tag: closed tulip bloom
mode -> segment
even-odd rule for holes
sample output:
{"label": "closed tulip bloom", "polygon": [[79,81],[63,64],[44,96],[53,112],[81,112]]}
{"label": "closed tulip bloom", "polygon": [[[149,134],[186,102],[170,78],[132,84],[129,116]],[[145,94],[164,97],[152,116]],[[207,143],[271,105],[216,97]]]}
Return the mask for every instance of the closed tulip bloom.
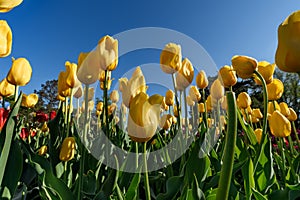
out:
{"label": "closed tulip bloom", "polygon": [[293,108],[289,108],[290,114],[289,116],[288,114],[288,118],[287,116],[288,120],[292,121],[296,121],[297,119],[298,118],[296,113]]}
{"label": "closed tulip bloom", "polygon": [[175,105],[174,104],[175,94],[172,90],[168,90],[165,95],[165,101],[166,105],[171,106]]}
{"label": "closed tulip bloom", "polygon": [[66,61],[65,63],[66,71],[66,85],[71,88],[75,88],[79,86],[81,84],[77,77],[76,72],[77,74],[77,64],[69,62],[70,61]]}
{"label": "closed tulip bloom", "polygon": [[211,128],[212,128],[212,127],[214,124],[214,119],[210,118],[207,119],[208,127]]}
{"label": "closed tulip bloom", "polygon": [[48,149],[46,145],[44,145],[41,147],[40,148],[38,152],[38,156],[39,154],[41,156],[46,154]]}
{"label": "closed tulip bloom", "polygon": [[282,95],[284,91],[284,86],[282,82],[278,79],[273,79],[273,81],[269,84],[267,85],[268,99],[269,100],[278,100]]}
{"label": "closed tulip bloom", "polygon": [[196,79],[196,84],[198,88],[203,89],[207,87],[208,85],[208,81],[205,71],[202,70],[197,74]]}
{"label": "closed tulip bloom", "polygon": [[167,73],[168,74],[172,74],[180,70],[180,69],[182,65],[182,61],[181,46],[174,43],[168,43],[164,48],[161,53],[160,58],[160,66],[163,72]]}
{"label": "closed tulip bloom", "polygon": [[209,95],[206,100],[206,108],[208,112],[211,112],[217,105],[217,99],[214,98],[210,95]]}
{"label": "closed tulip bloom", "polygon": [[62,144],[61,147],[59,158],[62,161],[68,161],[72,159],[73,159],[75,152],[76,147],[76,143],[74,137],[68,137],[64,139]]}
{"label": "closed tulip bloom", "polygon": [[173,116],[169,114],[166,114],[162,116],[160,120],[159,126],[165,130],[168,130],[171,126],[173,122],[172,123],[173,119]]}
{"label": "closed tulip bloom", "polygon": [[211,95],[213,99],[219,100],[223,97],[225,92],[224,89],[224,88],[221,83],[219,79],[216,79],[212,84],[210,90],[210,95]]}
{"label": "closed tulip bloom", "polygon": [[15,91],[15,86],[9,83],[6,79],[5,77],[0,83],[0,96],[4,97],[8,97],[14,95]]}
{"label": "closed tulip bloom", "polygon": [[218,74],[218,78],[223,86],[226,88],[228,88],[234,86],[237,82],[236,72],[235,72],[231,66],[226,65],[224,66],[219,70]]}
{"label": "closed tulip bloom", "polygon": [[190,85],[193,80],[194,74],[194,69],[192,63],[188,60],[190,59],[185,58],[182,62],[182,66],[178,72],[177,77],[176,75],[176,79],[177,89],[181,91],[182,91]]}
{"label": "closed tulip bloom", "polygon": [[290,135],[291,131],[291,124],[289,120],[283,115],[278,111],[277,110],[273,112],[269,120],[269,124],[271,133],[276,137],[286,137]]}
{"label": "closed tulip bloom", "polygon": [[169,106],[167,105],[165,101],[165,97],[164,96],[161,106],[162,111],[161,109],[162,113],[164,111],[168,111],[169,110]]}
{"label": "closed tulip bloom", "polygon": [[175,117],[178,117],[179,115],[178,109],[176,105],[174,105],[173,108],[173,113]]}
{"label": "closed tulip bloom", "polygon": [[102,112],[103,108],[103,104],[104,106],[103,102],[99,101],[101,102],[98,102],[96,106],[96,110]]}
{"label": "closed tulip bloom", "polygon": [[21,106],[23,106],[28,108],[32,108],[37,104],[38,100],[38,95],[34,93],[31,94],[27,96],[28,95],[24,94],[22,95],[22,99]]}
{"label": "closed tulip bloom", "polygon": [[6,77],[8,82],[14,85],[22,86],[26,85],[30,81],[32,73],[32,69],[31,66],[29,62],[26,58],[19,58],[17,59],[13,59],[11,68],[10,69]]}
{"label": "closed tulip bloom", "polygon": [[276,64],[280,70],[287,72],[293,72],[300,73],[300,56],[299,58],[300,50],[300,22],[300,10],[298,10],[290,15],[284,20],[282,24],[279,25],[278,30],[278,44],[275,56],[275,60]]}
{"label": "closed tulip bloom", "polygon": [[192,101],[196,102],[197,104],[201,99],[201,95],[197,87],[195,86],[191,86],[189,90],[189,96],[191,97]]}
{"label": "closed tulip bloom", "polygon": [[66,100],[66,98],[58,94],[57,94],[56,98],[60,101],[62,101],[62,102]]}
{"label": "closed tulip bloom", "polygon": [[123,78],[119,79],[119,89],[122,93],[122,99],[125,106],[129,108],[130,102],[133,98],[141,92],[146,92],[147,88],[144,76],[142,72],[140,67],[137,67],[129,81],[127,78]]}
{"label": "closed tulip bloom", "polygon": [[109,115],[113,114],[117,107],[116,103],[113,103],[109,105],[108,108],[108,115]]}
{"label": "closed tulip bloom", "polygon": [[279,103],[280,108],[280,112],[286,117],[288,117],[290,115],[290,111],[288,105],[284,102],[280,102],[282,103]]}
{"label": "closed tulip bloom", "polygon": [[63,97],[67,97],[71,95],[71,88],[66,84],[66,80],[67,74],[65,71],[61,71],[58,77],[58,94]]}
{"label": "closed tulip bloom", "polygon": [[273,101],[275,102],[268,102],[268,113],[271,114],[276,110],[279,110],[277,111],[281,112],[281,109],[277,101]]}
{"label": "closed tulip bloom", "polygon": [[49,129],[46,122],[44,122],[43,127],[42,125],[41,131],[45,133],[45,132],[49,132]]}
{"label": "closed tulip bloom", "polygon": [[252,115],[257,118],[260,119],[264,118],[263,117],[263,114],[261,112],[259,108],[254,109],[252,111]]}
{"label": "closed tulip bloom", "polygon": [[[276,66],[274,62],[274,64],[270,64],[269,62],[265,61],[261,61],[259,62],[258,63],[258,67],[257,71],[262,75],[266,83],[267,84],[271,83],[273,79],[273,76],[275,69]],[[254,76],[254,78],[255,82],[259,85],[263,85],[262,84],[260,80],[257,76]]]}
{"label": "closed tulip bloom", "polygon": [[[109,90],[110,90],[112,82],[112,80],[110,79],[106,81],[106,89]],[[104,90],[104,82],[100,82],[100,89],[103,90]]]}
{"label": "closed tulip bloom", "polygon": [[258,118],[251,114],[250,116],[249,114],[250,121],[253,123],[258,123],[259,122],[259,118]]}
{"label": "closed tulip bloom", "polygon": [[254,132],[258,143],[260,144],[262,136],[262,129],[261,128],[257,128],[257,130],[256,128]]}
{"label": "closed tulip bloom", "polygon": [[110,99],[113,103],[117,103],[119,100],[119,94],[117,90],[113,90],[110,94]]}
{"label": "closed tulip bloom", "polygon": [[236,72],[239,77],[243,79],[251,78],[252,77],[254,72],[257,68],[258,63],[257,62],[255,59],[247,56],[235,55],[237,56],[233,56],[231,62],[232,60],[232,66],[233,68]]}
{"label": "closed tulip bloom", "polygon": [[226,96],[223,96],[221,99],[221,107],[223,110],[227,110],[228,109],[227,100]]}
{"label": "closed tulip bloom", "polygon": [[241,109],[248,109],[246,108],[250,106],[252,102],[250,96],[245,92],[243,92],[239,94],[237,100],[237,106]]}
{"label": "closed tulip bloom", "polygon": [[205,112],[205,108],[204,103],[199,103],[198,106],[198,110],[200,113],[204,113]]}
{"label": "closed tulip bloom", "polygon": [[[88,88],[88,101],[89,101],[93,100],[95,92],[95,90],[92,86],[91,88]],[[84,94],[85,96],[85,93]]]}
{"label": "closed tulip bloom", "polygon": [[9,11],[13,9],[15,7],[21,4],[23,0],[1,0],[0,3],[0,13],[4,13]]}
{"label": "closed tulip bloom", "polygon": [[80,53],[80,54],[78,58],[78,65],[79,69],[77,71],[77,78],[78,78],[80,82],[87,85],[95,83],[98,79],[101,71],[99,58],[99,54],[96,51],[92,51],[87,54],[88,53]]}
{"label": "closed tulip bloom", "polygon": [[192,106],[196,105],[195,104],[195,103],[189,95],[186,97],[186,101],[187,105]]}
{"label": "closed tulip bloom", "polygon": [[117,66],[118,62],[118,40],[117,40],[112,37],[107,35],[100,39],[100,40],[97,47],[97,52],[98,50],[99,56],[100,67],[102,70],[106,70],[110,71],[114,70]]}
{"label": "closed tulip bloom", "polygon": [[[5,20],[0,20],[0,57],[5,57],[9,55],[10,55],[12,46],[12,32],[8,24]],[[1,6],[0,9],[1,11]],[[1,1],[0,3],[1,5]]]}
{"label": "closed tulip bloom", "polygon": [[74,92],[73,96],[78,99],[81,97],[82,97],[83,93],[83,89],[81,84],[76,88],[75,89],[75,94]]}
{"label": "closed tulip bloom", "polygon": [[[141,92],[134,97],[130,103],[129,111],[128,124],[128,133],[130,137],[133,141],[140,142],[145,142],[151,139],[154,135],[156,131],[157,127],[159,123],[159,116],[161,104],[163,97],[158,95],[153,95],[149,99],[147,93]],[[155,104],[152,103],[155,102]]]}

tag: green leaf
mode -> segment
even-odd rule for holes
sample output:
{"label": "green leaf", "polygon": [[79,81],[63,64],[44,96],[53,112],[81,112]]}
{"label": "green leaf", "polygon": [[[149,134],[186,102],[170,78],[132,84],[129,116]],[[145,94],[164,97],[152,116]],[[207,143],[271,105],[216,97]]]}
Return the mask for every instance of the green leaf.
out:
{"label": "green leaf", "polygon": [[246,196],[246,199],[251,199],[252,191],[251,193],[251,188],[255,188],[255,183],[253,175],[253,163],[250,157],[248,160],[242,168],[242,172],[244,180],[244,184]]}
{"label": "green leaf", "polygon": [[173,176],[168,179],[166,185],[166,193],[162,193],[158,194],[157,199],[158,200],[173,199],[179,191],[184,179],[184,177],[182,176]]}
{"label": "green leaf", "polygon": [[125,198],[127,200],[132,200],[137,199],[137,193],[140,181],[141,174],[140,173],[136,173],[133,178],[129,187],[126,193]]}
{"label": "green leaf", "polygon": [[[198,180],[197,182],[197,178],[194,174],[194,177],[192,187],[192,195],[193,199],[205,199],[205,196],[201,189],[199,187]],[[189,195],[189,192],[188,193]]]}
{"label": "green leaf", "polygon": [[94,172],[90,170],[91,171],[88,171],[87,175],[84,175],[83,178],[83,189],[84,193],[90,195],[94,195],[96,192],[96,188],[97,190],[96,185],[97,187],[96,182],[96,178]]}
{"label": "green leaf", "polygon": [[254,196],[256,200],[266,200],[268,199],[254,188],[251,188],[252,192],[253,192],[253,196]]}

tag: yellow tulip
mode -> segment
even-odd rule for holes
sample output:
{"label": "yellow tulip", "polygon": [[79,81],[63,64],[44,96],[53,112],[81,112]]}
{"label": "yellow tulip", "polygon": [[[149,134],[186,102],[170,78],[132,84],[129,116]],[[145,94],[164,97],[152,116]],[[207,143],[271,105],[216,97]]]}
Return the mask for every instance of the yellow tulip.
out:
{"label": "yellow tulip", "polygon": [[211,95],[213,99],[219,100],[223,97],[225,92],[224,89],[224,88],[221,83],[219,79],[216,79],[212,84],[210,88],[210,95]]}
{"label": "yellow tulip", "polygon": [[[262,75],[266,83],[267,84],[271,83],[273,79],[273,74],[275,70],[276,64],[275,66],[275,62],[274,64],[270,64],[269,62],[265,61],[261,61],[259,62],[258,63],[258,69],[257,69],[260,74]],[[255,79],[256,84],[261,85],[262,85],[261,81],[260,80],[257,76],[254,76],[254,81]]]}
{"label": "yellow tulip", "polygon": [[208,127],[211,128],[212,128],[212,127],[214,124],[214,119],[210,118],[207,119]]}
{"label": "yellow tulip", "polygon": [[162,71],[168,74],[172,74],[180,70],[182,63],[181,46],[173,43],[168,43],[164,48],[161,53],[160,58],[160,64]]}
{"label": "yellow tulip", "polygon": [[[12,46],[12,32],[8,24],[5,20],[0,20],[0,57],[5,57],[9,55],[10,55]],[[1,11],[1,5],[0,6],[0,13]],[[0,3],[1,4],[1,0]]]}
{"label": "yellow tulip", "polygon": [[9,83],[6,79],[5,77],[0,83],[0,96],[4,97],[8,97],[14,95],[15,91],[15,86]]}
{"label": "yellow tulip", "polygon": [[97,50],[97,51],[99,55],[100,68],[103,70],[107,70],[110,71],[114,70],[117,66],[118,62],[118,40],[117,40],[110,36],[106,35],[107,36],[102,37],[98,43]]}
{"label": "yellow tulip", "polygon": [[243,92],[239,94],[237,100],[237,106],[241,109],[246,109],[250,106],[252,102],[250,96],[245,92]]}
{"label": "yellow tulip", "polygon": [[75,89],[75,94],[74,92],[73,96],[78,99],[81,97],[82,97],[83,93],[83,89],[81,84],[76,88]]}
{"label": "yellow tulip", "polygon": [[268,113],[271,114],[276,110],[279,110],[277,111],[281,112],[281,109],[278,103],[276,102],[278,101],[271,101],[273,102],[268,102]]}
{"label": "yellow tulip", "polygon": [[108,108],[108,115],[112,115],[116,109],[117,107],[116,103],[113,103],[109,105]]}
{"label": "yellow tulip", "polygon": [[79,57],[78,58],[78,64],[79,68],[77,71],[77,77],[80,82],[87,85],[95,83],[98,79],[101,71],[99,59],[100,59],[99,56],[98,52],[94,51],[92,51],[87,54],[85,53],[80,53]]}
{"label": "yellow tulip", "polygon": [[289,120],[283,115],[278,111],[277,110],[273,112],[269,120],[269,124],[271,133],[276,137],[286,137],[290,135],[291,131],[291,124]]}
{"label": "yellow tulip", "polygon": [[257,128],[257,130],[256,128],[254,132],[258,143],[260,144],[262,136],[262,129],[261,128]]}
{"label": "yellow tulip", "polygon": [[165,130],[168,130],[171,126],[173,122],[172,123],[173,119],[173,116],[169,114],[166,114],[162,116],[160,121],[159,126]]}
{"label": "yellow tulip", "polygon": [[128,133],[130,137],[133,141],[140,142],[145,142],[151,139],[155,133],[159,122],[159,116],[161,104],[163,97],[158,95],[153,95],[149,99],[147,93],[141,92],[135,96],[130,103],[129,109],[128,126]]}
{"label": "yellow tulip", "polygon": [[282,24],[279,25],[278,30],[278,44],[275,56],[275,60],[276,64],[280,70],[287,72],[293,72],[300,73],[300,56],[299,58],[300,50],[300,15],[300,10],[298,10],[290,15],[284,20]]}
{"label": "yellow tulip", "polygon": [[287,118],[288,118],[288,120],[292,121],[296,121],[297,119],[298,118],[296,113],[293,108],[289,108],[290,114]]}
{"label": "yellow tulip", "polygon": [[0,3],[0,13],[4,13],[9,11],[13,9],[15,7],[21,4],[23,0],[1,0]]}
{"label": "yellow tulip", "polygon": [[34,93],[31,94],[27,96],[28,95],[24,94],[22,95],[22,99],[21,106],[29,108],[32,108],[37,104],[38,100],[38,95]]}
{"label": "yellow tulip", "polygon": [[[107,90],[110,90],[112,82],[111,78],[110,80],[107,80],[106,83],[107,84],[106,87]],[[103,90],[104,90],[104,82],[100,82],[100,89]]]}
{"label": "yellow tulip", "polygon": [[255,108],[257,109],[253,109],[252,115],[257,118],[260,119],[264,118],[263,117],[263,114],[261,112],[259,108]]}
{"label": "yellow tulip", "polygon": [[98,102],[96,106],[96,110],[102,112],[103,108],[103,104],[104,106],[103,102],[99,101],[101,102]]}
{"label": "yellow tulip", "polygon": [[58,77],[58,94],[63,97],[67,97],[71,95],[71,89],[66,83],[67,77],[67,73],[65,71],[61,71]]}
{"label": "yellow tulip", "polygon": [[173,108],[173,113],[175,117],[178,117],[179,115],[178,109],[176,105],[174,105]]}
{"label": "yellow tulip", "polygon": [[191,86],[189,90],[189,95],[191,99],[191,100],[197,103],[200,101],[201,97],[201,95],[197,87],[195,86]]}
{"label": "yellow tulip", "polygon": [[66,100],[66,98],[58,94],[57,94],[56,98],[60,101],[62,101],[62,102]]}
{"label": "yellow tulip", "polygon": [[255,59],[247,56],[243,56],[237,55],[235,56],[233,56],[231,62],[232,60],[232,66],[234,70],[235,70],[237,74],[240,78],[245,79],[253,77],[253,74],[254,72],[257,68],[258,63],[257,62]]}
{"label": "yellow tulip", "polygon": [[39,154],[41,156],[46,154],[48,149],[46,145],[44,145],[41,147],[40,148],[38,152],[38,156]]}
{"label": "yellow tulip", "polygon": [[205,108],[204,103],[199,103],[198,106],[198,110],[200,113],[204,113],[205,112]]}
{"label": "yellow tulip", "polygon": [[164,96],[161,106],[162,111],[165,110],[163,111],[168,111],[169,110],[169,106],[166,104],[165,98]]}
{"label": "yellow tulip", "polygon": [[182,62],[182,66],[178,72],[176,78],[177,89],[181,91],[182,91],[190,85],[193,80],[194,74],[194,69],[192,63],[188,60],[190,59],[185,58]]}
{"label": "yellow tulip", "polygon": [[[101,70],[101,71],[99,75],[99,80],[100,82],[104,82],[105,80],[105,71]],[[109,80],[111,79],[111,71],[107,71],[106,74],[106,79]]]}
{"label": "yellow tulip", "polygon": [[196,79],[196,84],[198,88],[203,89],[207,87],[208,85],[208,81],[205,71],[202,70],[197,74]]}
{"label": "yellow tulip", "polygon": [[70,61],[66,61],[65,63],[66,71],[66,85],[71,88],[75,88],[79,86],[81,84],[78,79],[76,74],[77,72],[77,64],[69,62]]}
{"label": "yellow tulip", "polygon": [[273,81],[271,83],[267,84],[268,100],[278,100],[282,95],[284,91],[284,86],[282,82],[278,79],[273,79]]}
{"label": "yellow tulip", "polygon": [[226,88],[228,88],[234,86],[237,82],[236,72],[235,72],[231,66],[226,65],[224,66],[219,70],[218,74],[218,78],[223,86]]}
{"label": "yellow tulip", "polygon": [[74,137],[68,137],[64,139],[62,144],[61,147],[59,158],[62,161],[68,161],[72,159],[73,159],[75,152],[76,147],[76,143]]}
{"label": "yellow tulip", "polygon": [[228,109],[227,100],[226,96],[223,96],[221,99],[221,107],[223,110],[227,110]]}
{"label": "yellow tulip", "polygon": [[166,105],[171,106],[175,105],[174,104],[175,93],[171,90],[168,90],[165,95],[165,101]]}
{"label": "yellow tulip", "polygon": [[113,90],[110,94],[110,99],[113,103],[117,103],[119,100],[119,94],[117,90]]}
{"label": "yellow tulip", "polygon": [[142,72],[140,67],[137,67],[129,81],[127,78],[123,78],[119,79],[119,89],[122,93],[122,98],[124,105],[128,107],[129,109],[130,102],[133,98],[141,92],[146,92],[147,88],[144,76]]}
{"label": "yellow tulip", "polygon": [[23,86],[27,84],[30,81],[32,73],[32,69],[30,64],[28,60],[25,58],[19,58],[17,59],[13,59],[11,68],[10,69],[6,77],[8,82],[14,85]]}
{"label": "yellow tulip", "polygon": [[49,129],[46,122],[44,122],[43,127],[42,125],[41,131],[45,133],[45,132],[49,132]]}
{"label": "yellow tulip", "polygon": [[290,111],[288,105],[284,102],[280,102],[282,103],[279,103],[280,108],[280,112],[286,117],[288,117],[290,115]]}
{"label": "yellow tulip", "polygon": [[216,109],[217,103],[217,99],[213,98],[212,95],[209,95],[206,100],[206,106],[207,112],[211,112],[215,107]]}
{"label": "yellow tulip", "polygon": [[194,106],[195,104],[196,103],[192,100],[191,96],[187,95],[189,96],[186,96],[186,102],[188,106]]}

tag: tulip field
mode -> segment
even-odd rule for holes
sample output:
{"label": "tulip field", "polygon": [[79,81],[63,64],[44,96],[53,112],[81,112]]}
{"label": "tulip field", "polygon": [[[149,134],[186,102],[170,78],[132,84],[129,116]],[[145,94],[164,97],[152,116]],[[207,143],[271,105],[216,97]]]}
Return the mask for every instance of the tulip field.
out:
{"label": "tulip field", "polygon": [[[13,58],[10,70],[0,83],[0,94],[2,101],[0,112],[0,199],[54,199],[63,200],[148,199],[180,199],[191,200],[195,199],[224,200],[254,199],[258,200],[277,199],[300,200],[300,130],[299,111],[288,104],[283,95],[286,83],[274,76],[276,70],[286,73],[299,74],[298,83],[300,79],[300,34],[299,30],[300,10],[291,14],[278,28],[278,43],[274,63],[263,61],[244,55],[233,55],[230,65],[224,65],[213,80],[209,79],[203,70],[196,71],[191,61],[183,56],[181,46],[172,42],[163,45],[160,54],[160,71],[170,77],[172,88],[167,88],[165,93],[148,94],[149,88],[141,67],[135,67],[131,76],[115,79],[115,70],[118,66],[118,40],[108,35],[101,37],[95,49],[78,55],[78,63],[65,62],[65,70],[58,73],[57,95],[53,97],[59,100],[58,106],[48,113],[34,109],[40,98],[38,94],[25,94],[19,90],[30,82],[32,71],[29,57]],[[0,57],[10,56],[12,43],[12,31],[6,20],[0,20]],[[237,84],[243,85],[245,79],[260,88],[262,97],[261,107],[254,107],[251,93],[235,90]],[[13,8],[20,4],[23,0],[0,1],[0,12],[13,12]],[[102,92],[103,96],[97,96],[95,85]],[[117,81],[118,89],[111,88]]]}

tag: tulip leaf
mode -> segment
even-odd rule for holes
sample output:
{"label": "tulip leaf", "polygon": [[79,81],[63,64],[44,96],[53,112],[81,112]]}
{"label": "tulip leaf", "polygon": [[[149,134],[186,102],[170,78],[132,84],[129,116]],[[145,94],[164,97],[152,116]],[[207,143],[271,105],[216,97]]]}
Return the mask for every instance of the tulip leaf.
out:
{"label": "tulip leaf", "polygon": [[256,200],[267,200],[267,197],[266,197],[259,192],[254,188],[251,188],[253,195],[254,196]]}
{"label": "tulip leaf", "polygon": [[2,183],[5,173],[5,171],[9,155],[10,155],[11,147],[12,142],[14,137],[16,133],[15,128],[16,123],[14,118],[17,116],[21,102],[22,98],[22,94],[21,92],[18,98],[18,99],[14,105],[13,104],[12,110],[9,115],[5,124],[1,132],[0,137],[0,142],[1,142],[0,146],[1,150],[0,164],[0,184],[1,188],[3,186]]}
{"label": "tulip leaf", "polygon": [[184,179],[184,176],[173,176],[168,179],[166,185],[166,193],[162,193],[158,194],[157,199],[158,200],[170,199],[174,199],[174,198],[179,191]]}
{"label": "tulip leaf", "polygon": [[238,119],[239,121],[248,138],[253,146],[257,146],[258,143],[254,132],[250,125],[244,121],[243,117],[242,117],[240,112],[239,109],[237,113]]}
{"label": "tulip leaf", "polygon": [[133,178],[129,187],[126,193],[125,199],[128,200],[132,200],[137,199],[137,193],[140,181],[141,175],[140,173],[136,173]]}
{"label": "tulip leaf", "polygon": [[246,192],[246,199],[251,199],[252,192],[251,189],[255,187],[255,183],[253,175],[253,163],[251,158],[250,157],[242,168],[242,172],[244,180],[245,194]]}

